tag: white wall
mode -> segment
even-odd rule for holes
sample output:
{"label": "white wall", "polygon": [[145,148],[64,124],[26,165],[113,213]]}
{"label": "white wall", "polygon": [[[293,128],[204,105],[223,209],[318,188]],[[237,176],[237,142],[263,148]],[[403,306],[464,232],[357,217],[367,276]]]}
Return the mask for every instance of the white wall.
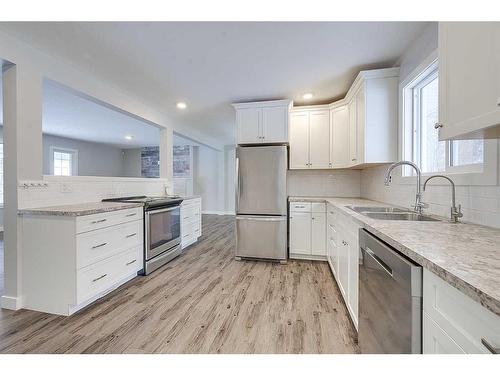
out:
{"label": "white wall", "polygon": [[[464,216],[462,220],[485,225],[500,228],[500,189],[497,182],[495,186],[467,185],[457,186],[457,203],[462,205]],[[416,188],[414,184],[406,184],[398,183],[398,177],[394,178],[392,184],[388,187],[384,185],[384,176],[387,167],[382,166],[361,171],[361,196],[366,198],[407,207],[414,203]],[[401,58],[400,81],[404,80],[419,64],[437,48],[438,33],[437,26],[434,22],[425,29],[424,33],[414,42]],[[441,216],[450,217],[451,193],[449,185],[428,185],[428,189],[424,192],[423,201],[431,205],[426,211]],[[394,171],[394,176],[401,176],[401,168]],[[500,166],[498,172],[500,176]]]}
{"label": "white wall", "polygon": [[[50,167],[51,151],[51,147],[58,147],[78,150],[78,176],[110,176],[117,177],[124,176],[124,171],[125,165],[123,151],[121,148],[112,146],[108,144],[88,142],[45,134],[43,136],[43,175],[51,175]],[[140,163],[141,156],[139,150],[139,154],[135,156],[139,159],[134,164]],[[131,177],[141,177],[141,171],[139,167],[139,173]],[[127,162],[133,163],[133,160],[128,160],[127,158]]]}
{"label": "white wall", "polygon": [[220,214],[224,213],[224,183],[223,152],[215,150],[205,146],[193,146],[193,194],[202,196],[202,210],[206,213],[216,213]]}

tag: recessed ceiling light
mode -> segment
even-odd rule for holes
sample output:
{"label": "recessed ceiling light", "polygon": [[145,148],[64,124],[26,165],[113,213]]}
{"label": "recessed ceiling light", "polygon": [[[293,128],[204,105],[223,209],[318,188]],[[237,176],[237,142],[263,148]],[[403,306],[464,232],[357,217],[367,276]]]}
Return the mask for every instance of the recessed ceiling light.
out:
{"label": "recessed ceiling light", "polygon": [[182,109],[186,109],[187,107],[186,103],[184,102],[179,102],[176,104],[177,108]]}
{"label": "recessed ceiling light", "polygon": [[126,135],[125,138],[127,140],[132,140],[133,138],[134,137],[130,135]]}
{"label": "recessed ceiling light", "polygon": [[306,93],[304,94],[303,95],[303,99],[308,100],[313,98],[313,94],[311,93]]}

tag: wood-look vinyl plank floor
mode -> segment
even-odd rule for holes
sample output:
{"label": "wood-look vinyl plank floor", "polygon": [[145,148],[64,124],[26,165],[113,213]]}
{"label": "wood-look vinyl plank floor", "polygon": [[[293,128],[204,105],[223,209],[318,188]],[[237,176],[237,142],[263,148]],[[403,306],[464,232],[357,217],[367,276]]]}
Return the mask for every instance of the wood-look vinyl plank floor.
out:
{"label": "wood-look vinyl plank floor", "polygon": [[355,353],[359,352],[355,339],[356,335],[338,289],[326,262],[290,261],[285,266],[278,263],[234,260],[234,217],[226,216],[203,215],[203,236],[179,257],[148,277],[137,277],[85,309],[69,317],[65,317],[24,310],[14,311],[0,310],[0,353]]}

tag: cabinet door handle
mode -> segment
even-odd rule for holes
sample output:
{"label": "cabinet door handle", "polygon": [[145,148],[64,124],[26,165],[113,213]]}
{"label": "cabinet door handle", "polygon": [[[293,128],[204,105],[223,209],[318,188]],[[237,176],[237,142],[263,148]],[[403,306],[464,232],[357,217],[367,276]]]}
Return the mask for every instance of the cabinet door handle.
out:
{"label": "cabinet door handle", "polygon": [[104,278],[108,275],[106,274],[104,274],[92,280],[92,282],[95,282]]}
{"label": "cabinet door handle", "polygon": [[438,129],[443,127],[443,123],[437,122],[436,124],[435,122],[434,128],[437,129]]}
{"label": "cabinet door handle", "polygon": [[101,219],[99,220],[93,221],[90,223],[95,224],[105,222],[108,220],[106,219]]}
{"label": "cabinet door handle", "polygon": [[356,161],[358,159],[354,158],[352,159],[350,160],[352,161]]}
{"label": "cabinet door handle", "polygon": [[138,260],[136,259],[135,259],[131,261],[126,263],[126,266],[130,265],[136,262]]}
{"label": "cabinet door handle", "polygon": [[131,214],[127,214],[126,217],[131,217],[137,215],[137,213],[129,213]]}
{"label": "cabinet door handle", "polygon": [[102,247],[108,244],[106,243],[108,242],[103,242],[105,243],[102,243],[98,245],[92,246],[92,249],[94,249]]}
{"label": "cabinet door handle", "polygon": [[134,233],[132,234],[126,235],[126,238],[130,238],[136,236],[137,234],[138,233]]}
{"label": "cabinet door handle", "polygon": [[500,354],[500,349],[499,347],[495,347],[488,342],[485,338],[481,338],[481,343],[493,354]]}

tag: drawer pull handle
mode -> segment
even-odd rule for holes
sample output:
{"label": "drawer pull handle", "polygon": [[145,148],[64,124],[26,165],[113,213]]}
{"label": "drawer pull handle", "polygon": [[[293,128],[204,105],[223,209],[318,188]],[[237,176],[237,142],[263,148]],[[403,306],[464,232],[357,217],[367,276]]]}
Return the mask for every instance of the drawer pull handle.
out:
{"label": "drawer pull handle", "polygon": [[189,234],[186,234],[182,237],[185,238],[189,236]]}
{"label": "drawer pull handle", "polygon": [[299,208],[305,208],[305,206],[301,206],[297,205],[294,207]]}
{"label": "drawer pull handle", "polygon": [[108,244],[106,243],[108,242],[103,242],[105,243],[102,243],[98,245],[92,246],[92,249],[94,249],[102,247]]}
{"label": "drawer pull handle", "polygon": [[131,217],[137,215],[137,213],[129,213],[131,214],[127,214],[126,217]]}
{"label": "drawer pull handle", "polygon": [[499,347],[495,347],[489,343],[486,339],[482,338],[481,339],[481,343],[493,354],[500,354],[500,349]]}
{"label": "drawer pull handle", "polygon": [[104,274],[92,280],[92,282],[95,282],[104,278],[108,275],[106,274]]}
{"label": "drawer pull handle", "polygon": [[136,262],[138,260],[136,259],[135,259],[131,261],[126,263],[126,266],[130,265]]}
{"label": "drawer pull handle", "polygon": [[130,238],[136,236],[137,234],[138,233],[134,233],[132,234],[126,235],[126,238]]}
{"label": "drawer pull handle", "polygon": [[92,224],[96,224],[105,222],[108,220],[106,219],[99,219],[101,220],[96,220],[91,222]]}
{"label": "drawer pull handle", "polygon": [[184,220],[189,218],[189,216],[185,216],[187,217],[183,217]]}

